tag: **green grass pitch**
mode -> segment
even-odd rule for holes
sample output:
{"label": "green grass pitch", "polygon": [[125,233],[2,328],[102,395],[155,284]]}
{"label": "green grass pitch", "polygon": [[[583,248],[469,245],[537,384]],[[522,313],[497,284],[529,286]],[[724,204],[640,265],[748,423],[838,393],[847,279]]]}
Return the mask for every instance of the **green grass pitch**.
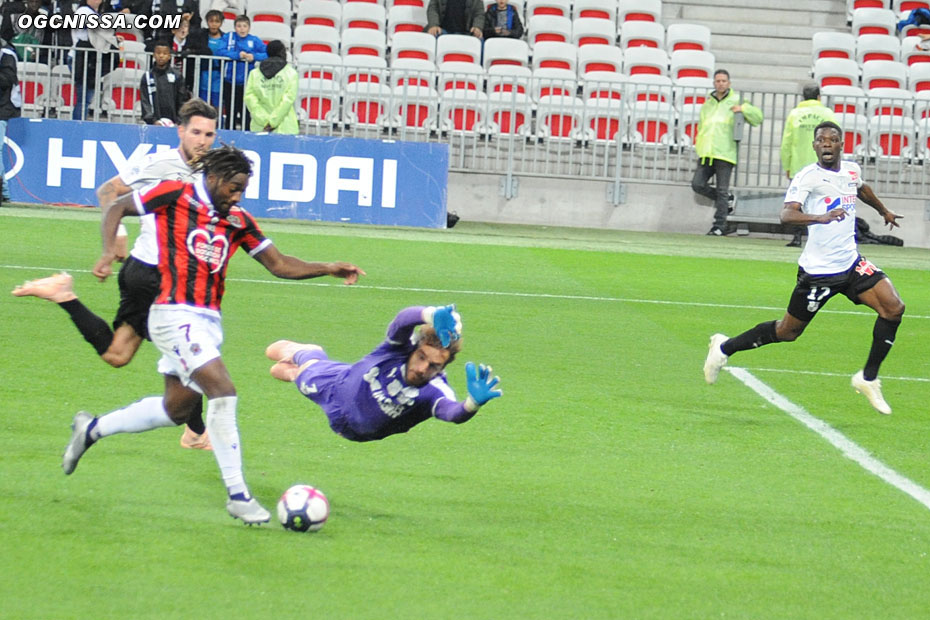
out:
{"label": "green grass pitch", "polygon": [[[356,288],[332,280],[278,281],[241,252],[232,261],[224,307],[224,358],[238,387],[245,471],[253,492],[269,508],[289,485],[302,481],[324,490],[332,505],[330,520],[318,534],[294,534],[275,524],[250,528],[226,516],[224,490],[212,454],[179,448],[180,428],[107,438],[89,451],[72,477],[62,475],[60,461],[74,411],[105,412],[161,390],[154,347],[146,343],[129,367],[114,370],[101,362],[61,310],[47,301],[0,295],[0,558],[0,617],[5,618],[801,618],[916,618],[930,615],[930,508],[869,472],[725,371],[715,386],[705,385],[701,370],[711,332],[734,334],[781,315],[793,283],[797,254],[782,241],[492,226],[463,222],[451,231],[422,231],[266,222],[263,228],[284,252],[315,260],[350,260],[369,272]],[[839,297],[831,302],[799,341],[735,355],[731,360],[922,488],[930,488],[930,299],[927,250],[865,246],[862,252],[889,274],[909,308],[881,376],[893,416],[879,416],[848,383],[867,356],[874,314]],[[464,319],[465,349],[448,371],[452,386],[465,397],[464,361],[492,363],[505,393],[464,426],[426,421],[408,434],[356,445],[332,434],[316,406],[269,376],[263,348],[277,338],[316,342],[337,359],[356,360],[378,344],[395,312],[406,305],[456,303]],[[99,284],[89,272],[99,253],[98,213],[90,211],[2,208],[1,289],[66,268],[84,302],[109,322],[118,302],[116,281]]]}

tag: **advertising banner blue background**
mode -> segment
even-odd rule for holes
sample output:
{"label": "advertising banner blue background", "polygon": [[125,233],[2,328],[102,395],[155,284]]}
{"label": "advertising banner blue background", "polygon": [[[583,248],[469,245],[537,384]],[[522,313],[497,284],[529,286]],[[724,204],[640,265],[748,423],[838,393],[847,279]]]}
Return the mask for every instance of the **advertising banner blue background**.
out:
{"label": "advertising banner blue background", "polygon": [[[289,136],[220,130],[218,140],[245,150],[253,162],[253,175],[241,204],[255,216],[386,225],[396,225],[441,228],[446,224],[449,146],[442,144],[311,136]],[[126,166],[128,161],[159,149],[174,147],[178,144],[177,129],[153,126],[38,119],[12,119],[8,126],[4,163],[13,202],[96,205],[95,189]]]}

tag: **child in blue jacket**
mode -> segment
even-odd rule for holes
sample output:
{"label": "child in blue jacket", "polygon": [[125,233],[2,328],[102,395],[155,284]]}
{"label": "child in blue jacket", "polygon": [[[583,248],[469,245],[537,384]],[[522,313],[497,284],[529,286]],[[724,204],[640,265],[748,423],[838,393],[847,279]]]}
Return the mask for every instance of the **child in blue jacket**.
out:
{"label": "child in blue jacket", "polygon": [[247,16],[239,15],[234,22],[235,31],[225,35],[225,44],[216,51],[216,55],[226,57],[235,62],[228,62],[224,80],[223,97],[224,106],[228,114],[228,129],[248,129],[250,118],[244,104],[244,92],[247,75],[254,67],[256,62],[266,60],[268,56],[264,42],[256,36],[249,34],[251,23]]}

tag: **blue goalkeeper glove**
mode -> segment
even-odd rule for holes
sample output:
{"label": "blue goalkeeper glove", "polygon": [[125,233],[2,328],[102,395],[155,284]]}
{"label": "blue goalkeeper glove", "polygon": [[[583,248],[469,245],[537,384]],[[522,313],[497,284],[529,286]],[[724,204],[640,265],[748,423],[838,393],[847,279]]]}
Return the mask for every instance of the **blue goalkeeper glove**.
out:
{"label": "blue goalkeeper glove", "polygon": [[474,362],[468,362],[465,367],[467,382],[467,387],[469,395],[466,401],[466,408],[471,411],[475,411],[481,406],[485,404],[489,401],[502,395],[502,391],[493,389],[498,384],[500,380],[498,376],[491,377],[492,367],[482,364],[476,368]]}
{"label": "blue goalkeeper glove", "polygon": [[452,341],[457,340],[461,337],[462,326],[460,314],[455,311],[455,304],[445,306],[437,307],[433,313],[431,323],[437,334],[443,347],[448,347]]}

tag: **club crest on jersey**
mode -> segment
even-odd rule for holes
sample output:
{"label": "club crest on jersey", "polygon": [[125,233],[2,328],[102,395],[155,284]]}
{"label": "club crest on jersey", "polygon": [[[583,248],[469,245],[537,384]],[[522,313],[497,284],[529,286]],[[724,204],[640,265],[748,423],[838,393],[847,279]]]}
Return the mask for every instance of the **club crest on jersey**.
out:
{"label": "club crest on jersey", "polygon": [[190,350],[193,355],[199,355],[202,351],[202,349],[198,343],[192,343],[190,347]]}
{"label": "club crest on jersey", "polygon": [[239,207],[232,207],[229,212],[226,216],[227,221],[234,227],[239,228],[243,228],[245,224]]}
{"label": "club crest on jersey", "polygon": [[210,266],[210,273],[216,273],[221,270],[225,262],[229,248],[228,241],[224,236],[220,235],[211,236],[208,232],[202,229],[196,229],[191,231],[187,238],[187,246],[188,252],[199,260]]}

